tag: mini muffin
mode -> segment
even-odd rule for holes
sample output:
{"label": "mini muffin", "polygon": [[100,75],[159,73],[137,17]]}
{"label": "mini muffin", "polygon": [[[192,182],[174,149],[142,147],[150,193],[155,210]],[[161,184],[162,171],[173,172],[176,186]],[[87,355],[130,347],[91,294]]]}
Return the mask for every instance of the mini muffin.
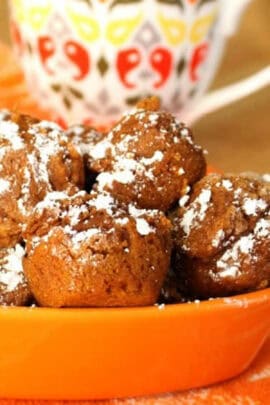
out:
{"label": "mini muffin", "polygon": [[97,178],[97,189],[109,192],[121,201],[130,202],[136,202],[141,208],[167,210],[186,192],[187,187],[201,178],[205,173],[206,165],[202,149],[194,143],[191,132],[185,125],[178,122],[171,114],[160,111],[158,99],[150,98],[140,102],[135,110],[124,116],[113,128],[110,133],[99,142],[91,151],[92,162],[91,166],[92,170],[101,173]]}
{"label": "mini muffin", "polygon": [[4,249],[0,249],[0,305],[8,305],[21,306],[25,305],[30,302],[31,294],[26,280],[23,271],[22,262],[25,252],[24,248],[18,243],[15,247],[11,248]]}
{"label": "mini muffin", "polygon": [[95,149],[96,155],[93,151],[95,146],[104,138],[105,138],[106,134],[99,132],[95,129],[86,125],[80,124],[82,125],[75,125],[69,128],[65,133],[71,143],[72,142],[79,149],[84,161],[85,178],[86,180],[85,188],[88,192],[91,191],[93,185],[96,179],[98,173],[92,169],[94,159],[99,158],[98,150]]}
{"label": "mini muffin", "polygon": [[27,217],[37,202],[43,199],[47,192],[54,190],[62,190],[72,187],[76,189],[84,184],[83,161],[81,155],[72,144],[68,142],[67,138],[56,124],[45,121],[39,121],[25,115],[21,115],[4,110],[0,114],[0,248],[12,247],[21,240],[22,227]]}
{"label": "mini muffin", "polygon": [[191,295],[200,298],[223,296],[250,291],[267,287],[270,282],[270,192],[265,183],[260,181],[238,176],[209,175],[196,184],[190,196],[183,197],[180,201],[180,208],[175,219],[174,234],[178,260],[174,264],[184,280]]}
{"label": "mini muffin", "polygon": [[164,214],[156,210],[140,210],[131,204],[127,206],[117,202],[113,197],[107,194],[96,194],[88,195],[82,191],[70,197],[64,192],[48,194],[44,201],[37,204],[24,235],[27,241],[27,254],[24,260],[24,268],[32,292],[36,300],[41,306],[56,307],[98,307],[148,305],[154,304],[158,297],[169,266],[171,246],[171,226]]}

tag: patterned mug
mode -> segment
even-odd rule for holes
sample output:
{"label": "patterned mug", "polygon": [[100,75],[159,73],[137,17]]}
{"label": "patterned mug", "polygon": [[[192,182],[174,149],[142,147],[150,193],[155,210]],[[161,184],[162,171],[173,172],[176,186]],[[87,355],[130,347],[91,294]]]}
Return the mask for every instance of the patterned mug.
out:
{"label": "patterned mug", "polygon": [[[40,105],[52,111],[54,119],[66,125],[82,122],[98,126],[106,126],[117,120],[121,114],[135,104],[137,100],[146,95],[154,94],[160,97],[163,107],[190,123],[200,116],[220,106],[220,99],[227,103],[245,93],[249,87],[240,86],[240,90],[228,92],[226,97],[220,97],[220,93],[210,96],[206,100],[202,98],[214,76],[223,52],[226,37],[234,32],[241,13],[250,0],[67,0],[10,0],[11,22],[12,37],[31,92]],[[264,71],[262,75],[269,78],[269,71]]]}

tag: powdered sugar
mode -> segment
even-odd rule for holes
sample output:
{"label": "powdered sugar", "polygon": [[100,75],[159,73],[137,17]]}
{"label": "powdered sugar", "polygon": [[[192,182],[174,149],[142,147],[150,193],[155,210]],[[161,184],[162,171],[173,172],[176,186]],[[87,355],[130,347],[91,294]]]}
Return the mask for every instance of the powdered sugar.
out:
{"label": "powdered sugar", "polygon": [[149,116],[149,121],[154,125],[155,125],[159,122],[158,121],[160,115],[157,113],[151,113]]}
{"label": "powdered sugar", "polygon": [[[99,142],[102,137],[102,134],[98,132],[94,129],[83,125],[74,125],[68,129],[65,133],[72,143],[72,144],[76,146],[80,154],[84,156],[91,156],[93,149],[95,149],[95,145]],[[102,158],[106,156],[102,154]],[[95,155],[95,151],[93,152]]]}
{"label": "powdered sugar", "polygon": [[136,218],[136,228],[139,234],[143,236],[145,236],[149,234],[154,231],[153,229],[144,218]]}
{"label": "powdered sugar", "polygon": [[44,199],[36,205],[36,209],[35,207],[36,212],[40,213],[45,209],[53,209],[57,207],[59,208],[60,206],[59,201],[66,199],[68,196],[66,192],[54,191],[52,192],[47,193]]}
{"label": "powdered sugar", "polygon": [[180,224],[183,230],[186,235],[189,235],[191,229],[198,225],[198,224],[202,222],[205,217],[207,210],[208,210],[211,199],[211,190],[207,189],[203,189],[199,195],[191,204],[189,208],[184,214]]}
{"label": "powdered sugar", "polygon": [[[69,196],[64,192],[54,192],[48,193],[44,200],[36,205],[35,214],[41,217],[46,210],[47,222],[51,224],[46,233],[40,236],[34,236],[31,241],[32,248],[31,252],[42,242],[47,243],[49,239],[57,228],[66,234],[70,239],[72,249],[79,250],[82,244],[98,234],[103,235],[107,233],[112,233],[118,226],[125,226],[134,219],[138,235],[145,236],[153,232],[157,229],[150,224],[149,219],[159,214],[157,210],[150,210],[138,209],[132,204],[127,205],[122,205],[108,193],[97,193],[93,192],[89,197],[85,192],[81,191],[74,195]],[[91,227],[91,221],[86,229],[87,221],[96,215],[96,211],[104,211],[110,217],[110,221],[105,217],[103,222],[107,224],[105,228],[97,226],[95,222]],[[84,230],[80,230],[82,224]]]}
{"label": "powdered sugar", "polygon": [[[162,192],[164,188],[159,185],[159,180],[156,174],[156,170],[158,163],[163,162],[171,154],[167,154],[175,147],[173,143],[178,143],[184,139],[194,146],[193,140],[189,129],[179,122],[169,114],[155,111],[153,112],[139,108],[135,108],[124,116],[120,123],[116,125],[102,141],[98,142],[91,152],[91,157],[103,159],[109,151],[113,166],[109,171],[98,176],[97,181],[99,190],[111,190],[114,186],[114,182],[126,185],[131,184],[137,195],[141,193],[147,182],[153,183],[156,188],[157,192]],[[157,140],[157,145],[159,139],[161,145],[160,150],[153,150],[153,156],[142,155],[140,139],[144,140],[144,134],[154,126],[157,130],[155,136]],[[172,173],[181,176],[185,174],[184,167],[174,167]],[[130,129],[127,123],[130,121]]]}
{"label": "powdered sugar", "polygon": [[245,198],[244,200],[243,209],[247,216],[248,215],[255,215],[259,213],[259,212],[263,212],[267,207],[267,203],[263,199],[259,199]]}
{"label": "powdered sugar", "polygon": [[225,238],[225,234],[223,230],[221,229],[222,230],[218,230],[213,240],[212,241],[212,246],[217,248],[223,240]]}
{"label": "powdered sugar", "polygon": [[147,165],[145,166],[151,165],[156,162],[161,162],[163,160],[164,156],[164,154],[160,151],[155,151],[152,157],[150,158],[141,158],[140,161],[143,165]]}
{"label": "powdered sugar", "polygon": [[7,121],[3,120],[5,121],[0,121],[0,138],[4,139],[10,142],[10,144],[13,150],[19,150],[23,148],[24,144],[22,139],[19,134],[19,126],[15,123],[11,121]]}
{"label": "powdered sugar", "polygon": [[[1,115],[0,126],[0,138],[3,143],[0,150],[1,170],[4,170],[4,164],[3,160],[9,153],[22,151],[18,155],[22,166],[19,170],[18,177],[16,172],[6,179],[2,179],[2,191],[6,191],[8,187],[7,181],[9,181],[11,190],[20,187],[20,194],[17,201],[17,205],[18,209],[23,216],[27,216],[32,206],[32,191],[35,195],[33,200],[46,193],[52,191],[53,187],[50,177],[51,169],[50,164],[53,158],[65,165],[64,160],[68,158],[67,139],[57,124],[46,121],[34,122],[26,120],[21,128],[16,122],[20,122],[16,114]],[[13,159],[16,159],[16,155],[11,155]]]}
{"label": "powdered sugar", "polygon": [[112,146],[111,142],[105,139],[98,143],[92,148],[86,151],[93,159],[102,159],[106,157],[107,150],[108,151],[111,147]]}
{"label": "powdered sugar", "polygon": [[24,277],[23,273],[22,260],[24,256],[25,252],[21,245],[17,244],[14,248],[10,248],[6,250],[5,256],[0,259],[0,283],[5,285],[6,292],[10,292],[15,291],[18,286],[24,282]]}
{"label": "powdered sugar", "polygon": [[185,174],[185,170],[181,167],[178,171],[178,174],[181,175]]}
{"label": "powdered sugar", "polygon": [[231,181],[227,179],[223,179],[221,183],[223,188],[224,188],[228,191],[232,191],[233,189],[233,185]]}
{"label": "powdered sugar", "polygon": [[[49,164],[52,157],[56,157],[59,153],[64,152],[63,148],[60,145],[60,138],[64,139],[59,130],[53,126],[53,129],[49,132],[45,134],[41,131],[46,127],[43,121],[39,123],[34,125],[29,129],[28,133],[34,135],[33,140],[35,148],[34,152],[29,156],[29,160],[31,164],[34,168],[35,175],[39,183],[41,181],[50,184],[49,175]],[[36,151],[40,151],[39,155]]]}
{"label": "powdered sugar", "polygon": [[[254,230],[254,234],[255,234],[257,238],[264,238],[269,237],[270,239],[270,219],[266,219],[262,218],[256,224]],[[269,216],[269,213],[268,214]]]}
{"label": "powdered sugar", "polygon": [[140,235],[145,236],[155,231],[155,229],[151,226],[149,224],[146,219],[146,215],[149,216],[153,216],[158,212],[155,210],[150,210],[152,211],[142,209],[138,209],[134,206],[131,204],[129,204],[128,211],[131,216],[135,219],[136,223],[136,227],[137,231]]}
{"label": "powdered sugar", "polygon": [[187,203],[189,201],[190,197],[189,195],[185,195],[179,199],[179,205],[180,207],[184,207]]}
{"label": "powdered sugar", "polygon": [[9,190],[10,188],[10,182],[8,180],[4,179],[0,179],[0,194],[2,194]]}
{"label": "powdered sugar", "polygon": [[111,195],[103,193],[104,194],[99,194],[94,197],[96,198],[91,199],[88,203],[88,205],[94,207],[98,210],[105,210],[109,215],[113,215],[113,208],[115,207],[116,203],[114,199]]}
{"label": "powdered sugar", "polygon": [[[255,243],[255,239],[253,234],[246,235],[248,236],[243,236],[234,244],[232,248],[228,249],[217,262],[217,269],[222,270],[217,274],[221,277],[235,277],[239,275],[241,271],[241,260],[243,259],[243,255],[247,255],[254,256],[252,255]],[[253,260],[257,259],[253,256]]]}
{"label": "powdered sugar", "polygon": [[31,175],[29,170],[28,167],[25,167],[24,170],[24,178],[23,182],[21,186],[21,197],[17,202],[19,210],[20,210],[23,215],[27,215],[27,207],[26,207],[30,192],[31,179]]}
{"label": "powdered sugar", "polygon": [[94,236],[101,233],[101,230],[97,228],[92,228],[82,232],[78,232],[73,235],[72,236],[71,240],[72,239],[73,246],[76,250],[76,248],[80,248],[82,242],[89,240]]}

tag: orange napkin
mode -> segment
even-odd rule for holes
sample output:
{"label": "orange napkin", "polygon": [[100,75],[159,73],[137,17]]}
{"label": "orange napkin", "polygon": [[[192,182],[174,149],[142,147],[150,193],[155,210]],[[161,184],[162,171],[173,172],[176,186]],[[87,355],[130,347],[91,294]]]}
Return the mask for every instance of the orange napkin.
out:
{"label": "orange napkin", "polygon": [[[269,339],[250,369],[239,377],[227,382],[208,388],[188,391],[188,392],[169,394],[146,398],[120,400],[100,401],[82,401],[78,403],[84,405],[93,405],[97,404],[106,405],[194,405],[198,404],[229,405],[266,405],[270,404],[270,341]],[[27,91],[22,72],[8,47],[0,43],[0,108],[7,108],[30,114],[42,119],[50,119],[50,113],[40,110]],[[7,400],[0,400],[0,405],[62,405],[66,404],[75,405],[79,401],[55,401]]]}
{"label": "orange napkin", "polygon": [[41,119],[49,119],[50,117],[49,113],[40,109],[28,93],[26,87],[23,74],[14,56],[9,47],[1,43],[0,42],[0,108],[6,108],[24,113],[29,114]]}

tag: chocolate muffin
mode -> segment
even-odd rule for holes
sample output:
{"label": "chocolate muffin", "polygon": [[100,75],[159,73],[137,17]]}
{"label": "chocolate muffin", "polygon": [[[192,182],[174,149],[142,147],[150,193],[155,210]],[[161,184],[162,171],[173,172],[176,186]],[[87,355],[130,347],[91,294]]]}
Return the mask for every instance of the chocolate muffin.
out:
{"label": "chocolate muffin", "polygon": [[24,260],[24,267],[33,296],[41,306],[56,307],[97,307],[151,305],[155,303],[158,297],[169,266],[171,246],[171,226],[164,214],[156,210],[141,210],[131,204],[127,205],[118,202],[108,194],[96,194],[88,195],[83,192],[70,196],[63,192],[48,194],[44,201],[37,204],[24,235],[27,242],[27,254]]}
{"label": "chocolate muffin", "polygon": [[265,288],[270,284],[270,189],[264,182],[244,177],[236,176],[209,175],[197,183],[190,195],[180,199],[180,208],[174,221],[174,237],[177,253],[174,265],[179,272],[188,290],[193,297],[204,298],[230,295]]}
{"label": "chocolate muffin", "polygon": [[14,113],[5,110],[0,112],[0,248],[6,248],[14,246],[21,240],[22,229],[27,217],[37,202],[43,199],[48,191],[82,187],[84,183],[83,162],[81,155],[71,143],[56,124],[45,121],[39,121],[28,116]]}
{"label": "chocolate muffin", "polygon": [[25,252],[24,248],[18,243],[15,247],[11,248],[4,249],[0,249],[0,305],[17,306],[23,306],[29,303],[31,298],[31,294],[26,280],[23,271],[22,262]]}
{"label": "chocolate muffin", "polygon": [[167,210],[185,193],[187,188],[202,177],[205,173],[206,165],[202,149],[194,143],[190,129],[180,123],[170,114],[159,110],[159,103],[157,98],[150,98],[140,102],[135,110],[124,116],[112,129],[90,152],[92,170],[101,173],[97,178],[97,189],[109,192],[121,201],[128,202],[136,202],[141,208]]}

